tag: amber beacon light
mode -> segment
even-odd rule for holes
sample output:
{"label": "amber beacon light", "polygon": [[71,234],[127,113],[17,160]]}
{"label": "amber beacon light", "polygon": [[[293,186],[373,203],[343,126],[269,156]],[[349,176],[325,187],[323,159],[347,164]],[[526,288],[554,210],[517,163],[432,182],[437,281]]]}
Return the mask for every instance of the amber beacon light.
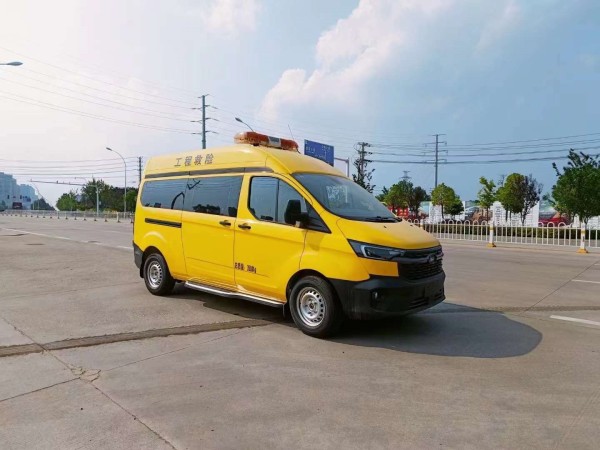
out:
{"label": "amber beacon light", "polygon": [[240,132],[235,135],[234,142],[238,144],[250,144],[256,146],[264,146],[289,151],[294,151],[298,152],[299,146],[295,141],[287,139],[278,138],[255,132]]}

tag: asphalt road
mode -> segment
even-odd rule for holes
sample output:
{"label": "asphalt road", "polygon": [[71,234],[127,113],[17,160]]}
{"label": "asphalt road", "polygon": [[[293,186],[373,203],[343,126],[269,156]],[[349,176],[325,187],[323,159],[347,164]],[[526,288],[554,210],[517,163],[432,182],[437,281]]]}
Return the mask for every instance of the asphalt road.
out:
{"label": "asphalt road", "polygon": [[0,432],[0,449],[53,448],[337,448],[597,448],[600,435],[600,254],[578,255],[572,249],[486,248],[482,245],[444,242],[448,300],[434,309],[401,319],[347,324],[340,336],[328,341],[309,338],[269,307],[182,290],[165,299],[149,295],[137,273],[131,251],[131,224],[0,216],[0,357]]}

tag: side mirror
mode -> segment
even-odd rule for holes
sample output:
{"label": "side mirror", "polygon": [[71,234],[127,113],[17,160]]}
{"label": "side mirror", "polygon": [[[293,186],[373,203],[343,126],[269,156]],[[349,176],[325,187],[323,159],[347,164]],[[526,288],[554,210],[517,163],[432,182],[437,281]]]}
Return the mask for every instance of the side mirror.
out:
{"label": "side mirror", "polygon": [[299,222],[301,227],[307,227],[309,220],[308,214],[301,212],[301,200],[289,200],[287,204],[286,209],[284,215],[284,220],[286,224],[295,225]]}

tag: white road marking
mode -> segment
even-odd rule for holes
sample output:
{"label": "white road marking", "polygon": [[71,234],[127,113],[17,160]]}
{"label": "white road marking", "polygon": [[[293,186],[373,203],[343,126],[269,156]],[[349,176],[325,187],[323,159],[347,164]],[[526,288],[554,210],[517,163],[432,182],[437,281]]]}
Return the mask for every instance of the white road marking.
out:
{"label": "white road marking", "polygon": [[554,319],[567,321],[586,324],[588,325],[599,326],[600,328],[600,322],[593,321],[589,320],[575,318],[563,316],[551,315],[550,318]]}
{"label": "white road marking", "polygon": [[576,282],[591,283],[596,284],[600,284],[600,281],[581,280],[577,279],[574,279],[570,281],[572,281]]}
{"label": "white road marking", "polygon": [[79,240],[66,237],[33,232],[22,230],[10,228],[2,228],[2,229],[11,231],[19,233],[27,234],[44,237],[55,239],[65,240],[79,243],[88,244],[92,244],[106,247],[119,249],[132,250],[132,248],[130,247],[112,245],[104,243],[98,242],[92,242],[84,240]]}

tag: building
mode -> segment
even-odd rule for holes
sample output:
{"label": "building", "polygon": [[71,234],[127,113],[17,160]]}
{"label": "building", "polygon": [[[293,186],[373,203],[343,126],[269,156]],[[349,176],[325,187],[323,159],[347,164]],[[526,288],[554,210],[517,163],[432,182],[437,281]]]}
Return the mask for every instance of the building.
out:
{"label": "building", "polygon": [[0,206],[7,208],[11,208],[13,201],[19,201],[18,198],[20,194],[18,186],[13,176],[2,172],[0,172]]}
{"label": "building", "polygon": [[24,209],[33,209],[33,203],[38,199],[35,191],[34,187],[26,184],[20,184],[19,187],[21,201]]}
{"label": "building", "polygon": [[9,209],[13,207],[13,203],[21,204],[23,209],[31,209],[32,205],[38,198],[33,187],[25,184],[19,185],[13,176],[4,172],[0,172],[0,206]]}

